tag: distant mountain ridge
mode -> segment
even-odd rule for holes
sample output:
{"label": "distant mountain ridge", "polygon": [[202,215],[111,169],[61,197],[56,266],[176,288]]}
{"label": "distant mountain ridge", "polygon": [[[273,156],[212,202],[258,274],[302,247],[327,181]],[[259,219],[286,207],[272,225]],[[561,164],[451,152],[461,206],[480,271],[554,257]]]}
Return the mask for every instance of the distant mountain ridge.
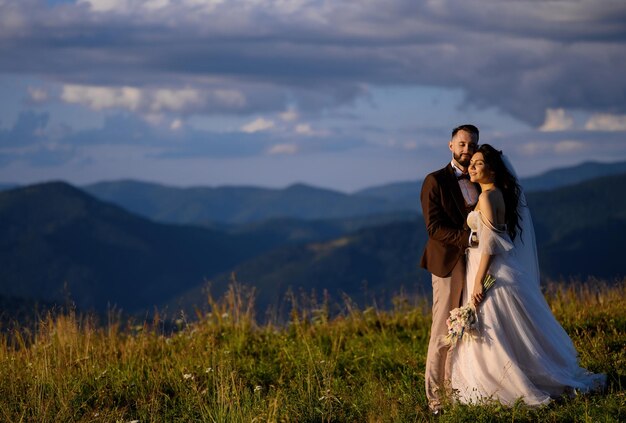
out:
{"label": "distant mountain ridge", "polygon": [[250,187],[210,187],[176,188],[156,184],[134,181],[120,181],[118,182],[105,182],[87,186],[83,189],[98,198],[120,205],[130,211],[158,221],[177,223],[192,223],[197,224],[217,222],[228,223],[243,223],[259,221],[275,218],[330,219],[370,215],[399,211],[397,205],[383,199],[355,197],[336,191],[312,187],[302,184],[296,184],[283,189],[273,189]]}
{"label": "distant mountain ridge", "polygon": [[[578,165],[554,169],[535,176],[529,177],[521,178],[520,183],[527,192],[553,189],[563,187],[599,177],[618,174],[626,172],[626,162],[608,163],[604,163],[589,161]],[[378,198],[383,198],[389,201],[406,202],[412,197],[418,196],[421,189],[422,180],[416,181],[399,182],[371,187],[353,193],[359,196],[366,196]]]}
{"label": "distant mountain ridge", "polygon": [[593,161],[588,161],[575,166],[554,169],[533,177],[522,178],[521,182],[527,192],[543,190],[549,190],[575,184],[600,177],[626,173],[626,162],[604,163]]}
{"label": "distant mountain ridge", "polygon": [[[392,213],[401,211],[421,213],[420,196],[422,181],[400,182],[371,187],[351,194],[300,184],[295,184],[283,189],[273,189],[241,186],[209,188],[204,187],[179,188],[144,182],[125,180],[92,184],[82,188],[89,193],[102,200],[117,204],[134,213],[162,222],[206,225],[251,223],[272,219],[302,219],[311,220],[349,218]],[[588,162],[575,166],[552,170],[540,175],[520,180],[527,192],[557,188],[602,176],[626,172],[626,162],[610,163]]]}

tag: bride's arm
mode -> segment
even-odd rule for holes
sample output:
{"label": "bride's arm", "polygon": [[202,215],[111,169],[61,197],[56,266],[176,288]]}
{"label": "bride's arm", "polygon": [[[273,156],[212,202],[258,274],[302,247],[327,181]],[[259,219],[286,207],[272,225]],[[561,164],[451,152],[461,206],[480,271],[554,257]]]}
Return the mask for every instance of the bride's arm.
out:
{"label": "bride's arm", "polygon": [[[490,221],[497,225],[500,224],[497,211],[499,211],[501,207],[504,207],[503,197],[499,191],[493,190],[495,191],[484,192],[480,195],[479,200],[481,214],[483,215],[482,218],[487,220],[487,222],[483,221],[483,225],[489,224]],[[480,261],[475,278],[472,295],[472,299],[476,307],[484,298],[484,288],[482,283],[490,267],[494,254],[482,252]]]}

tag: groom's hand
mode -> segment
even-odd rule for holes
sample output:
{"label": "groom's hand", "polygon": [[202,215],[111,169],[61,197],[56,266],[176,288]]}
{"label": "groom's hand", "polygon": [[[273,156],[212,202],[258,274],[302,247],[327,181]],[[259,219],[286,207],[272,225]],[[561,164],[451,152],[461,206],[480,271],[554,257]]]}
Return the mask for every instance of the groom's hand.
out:
{"label": "groom's hand", "polygon": [[475,231],[471,231],[469,239],[469,247],[471,248],[475,248],[478,246],[479,242],[477,234]]}

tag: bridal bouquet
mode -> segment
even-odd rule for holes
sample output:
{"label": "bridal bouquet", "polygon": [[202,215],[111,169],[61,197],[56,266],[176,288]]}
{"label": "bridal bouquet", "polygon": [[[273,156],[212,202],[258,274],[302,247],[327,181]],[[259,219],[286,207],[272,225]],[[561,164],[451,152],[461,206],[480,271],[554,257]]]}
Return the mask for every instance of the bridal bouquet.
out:
{"label": "bridal bouquet", "polygon": [[[475,329],[477,322],[477,316],[475,308],[471,301],[468,304],[464,306],[456,308],[450,311],[450,316],[446,322],[448,329],[448,333],[445,338],[446,344],[454,346],[458,340],[463,339],[464,335],[470,334]],[[487,274],[482,282],[485,294],[495,283],[497,279],[489,274]]]}

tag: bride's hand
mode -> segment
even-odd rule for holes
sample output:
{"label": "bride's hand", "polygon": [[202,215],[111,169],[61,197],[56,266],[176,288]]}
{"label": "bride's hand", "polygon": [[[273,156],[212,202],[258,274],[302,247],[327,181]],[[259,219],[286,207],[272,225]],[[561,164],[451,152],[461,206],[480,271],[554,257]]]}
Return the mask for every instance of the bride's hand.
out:
{"label": "bride's hand", "polygon": [[474,304],[474,306],[477,306],[483,301],[484,297],[484,289],[482,284],[482,280],[476,280],[474,284],[474,286],[472,294],[472,300]]}

